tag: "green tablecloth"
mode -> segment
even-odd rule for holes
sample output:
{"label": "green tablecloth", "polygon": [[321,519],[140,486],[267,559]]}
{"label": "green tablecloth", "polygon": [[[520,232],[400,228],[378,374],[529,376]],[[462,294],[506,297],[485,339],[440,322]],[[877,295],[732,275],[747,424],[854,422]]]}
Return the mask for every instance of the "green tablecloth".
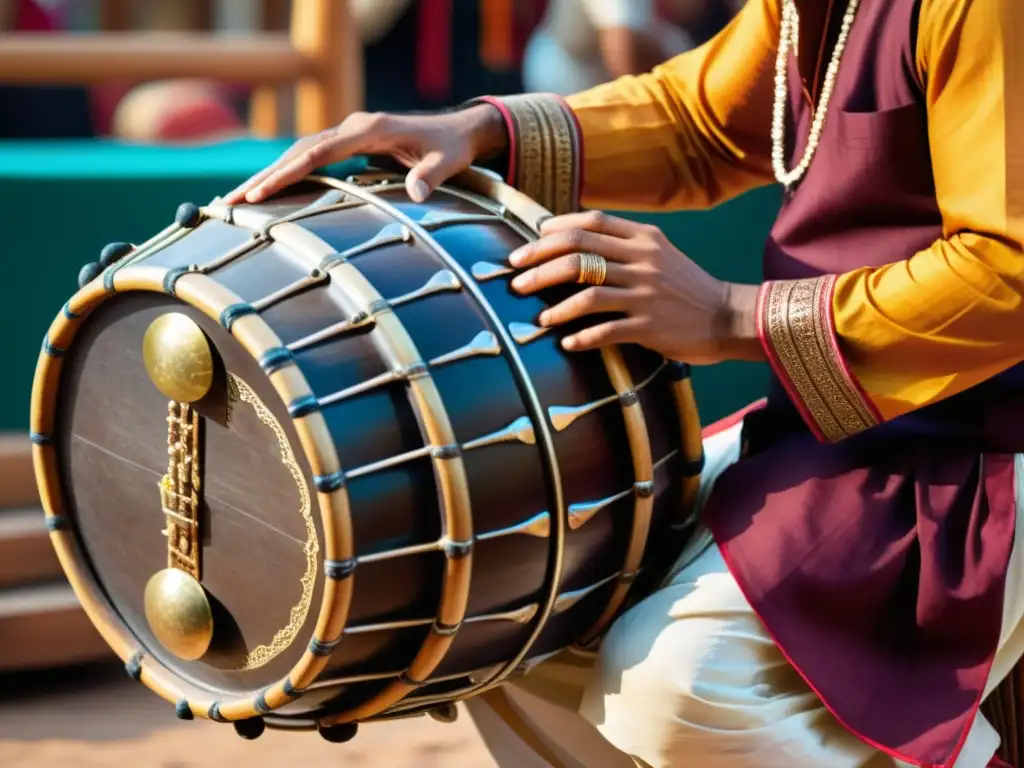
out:
{"label": "green tablecloth", "polygon": [[[0,329],[3,335],[3,374],[0,378],[0,429],[27,429],[31,381],[42,335],[64,302],[75,290],[78,267],[96,259],[103,245],[111,241],[142,242],[171,221],[179,202],[204,203],[228,190],[279,155],[290,142],[243,140],[209,146],[177,147],[146,147],[104,141],[0,142],[0,246],[6,277],[0,281]],[[720,277],[733,280],[758,280],[761,245],[779,203],[775,188],[753,192],[714,211],[637,217],[659,224],[681,248]],[[763,365],[728,364],[698,371],[695,380],[704,420],[716,418],[760,395],[765,378]]]}

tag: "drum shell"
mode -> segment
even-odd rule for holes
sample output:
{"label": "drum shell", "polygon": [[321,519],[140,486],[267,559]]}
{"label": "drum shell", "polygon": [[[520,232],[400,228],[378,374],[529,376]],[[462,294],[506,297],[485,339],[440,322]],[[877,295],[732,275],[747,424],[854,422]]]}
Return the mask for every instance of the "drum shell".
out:
{"label": "drum shell", "polygon": [[[174,307],[203,326],[226,370],[241,376],[285,432],[307,493],[320,507],[309,529],[327,561],[347,564],[343,579],[326,579],[324,562],[318,561],[307,613],[288,650],[253,674],[210,672],[208,660],[184,663],[160,653],[137,615],[114,601],[121,618],[99,617],[123,628],[115,647],[132,661],[142,649],[158,665],[166,697],[187,700],[194,713],[237,719],[273,709],[279,718],[363,719],[466,694],[500,670],[560,649],[609,622],[609,603],[623,598],[638,569],[622,567],[651,538],[672,550],[686,537],[669,526],[685,518],[693,493],[700,442],[693,437],[694,413],[680,413],[675,400],[687,404],[685,371],[639,349],[567,355],[551,332],[509,350],[431,366],[422,380],[397,379],[318,409],[315,418],[291,419],[288,406],[311,395],[322,400],[393,373],[403,355],[430,363],[464,347],[480,333],[533,323],[539,311],[565,293],[526,298],[512,294],[505,275],[475,283],[483,304],[464,290],[429,293],[397,305],[389,313],[408,338],[398,351],[380,324],[295,352],[293,365],[269,374],[257,362],[271,349],[290,346],[358,313],[364,295],[345,290],[345,276],[328,269],[331,281],[314,284],[224,328],[221,315],[228,304],[256,304],[304,279],[323,256],[354,250],[396,222],[385,206],[323,204],[323,186],[299,188],[267,205],[226,212],[212,206],[204,223],[114,271],[115,298],[91,284],[68,305],[74,310],[106,297],[91,317],[76,317],[83,334],[69,348],[57,378],[69,396],[62,412],[39,403],[34,418],[54,445],[39,445],[42,484],[74,524],[61,533],[65,564],[103,578],[78,587],[87,600],[110,600],[111,587],[94,560],[102,556],[83,529],[98,525],[99,492],[93,496],[91,521],[78,520],[81,479],[74,475],[61,429],[70,429],[82,398],[69,388],[73,376],[96,381],[94,341],[123,328],[122,348],[135,344],[151,318]],[[532,234],[522,220],[456,188],[418,206],[395,184],[366,188],[414,222],[453,213],[464,217],[420,237],[380,246],[349,259],[377,294],[389,301],[416,293],[447,266],[439,250],[470,274],[477,263],[499,264]],[[253,545],[221,534],[224,549],[208,553],[236,583],[233,605],[254,592],[280,615],[287,600],[272,597],[272,580],[247,592],[245,578],[254,579]],[[531,412],[527,387],[543,410],[549,452],[542,434],[531,445],[514,440],[466,451],[466,445],[497,434]],[[235,457],[235,477],[250,476],[249,494],[264,499],[282,486],[280,468],[254,472],[254,460]],[[424,455],[382,469],[375,466],[433,443],[430,432],[462,447],[457,457]],[[171,272],[224,259],[234,251],[241,254],[208,274],[180,274],[173,296],[157,294]],[[272,526],[299,539],[292,499],[276,505]],[[603,403],[560,430],[548,409]],[[302,558],[273,560],[294,595]],[[506,533],[547,512],[548,536]],[[325,477],[355,469],[358,476],[326,494],[316,490]],[[206,456],[233,456],[211,425]],[[146,390],[138,362],[125,356],[123,377],[135,366],[134,392]],[[134,446],[156,438],[151,426],[125,438]],[[56,387],[51,359],[36,391]],[[48,339],[54,347],[69,333],[59,318]],[[150,392],[138,412],[152,413],[159,398]],[[617,392],[609,366],[630,384]],[[646,456],[638,456],[637,440],[647,440]],[[636,515],[646,515],[639,543]],[[647,546],[648,566],[661,554]],[[444,542],[468,545],[445,552]],[[92,402],[103,400],[94,384]]]}

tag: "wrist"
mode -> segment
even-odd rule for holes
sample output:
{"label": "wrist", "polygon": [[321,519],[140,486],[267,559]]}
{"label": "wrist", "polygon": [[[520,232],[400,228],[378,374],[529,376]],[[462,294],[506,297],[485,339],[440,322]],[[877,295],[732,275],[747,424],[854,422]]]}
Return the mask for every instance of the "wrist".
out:
{"label": "wrist", "polygon": [[470,143],[475,158],[484,159],[498,155],[508,150],[509,144],[508,130],[503,115],[497,107],[489,103],[484,102],[473,106],[464,111],[469,120],[470,130]]}
{"label": "wrist", "polygon": [[720,327],[721,331],[720,346],[723,360],[762,361],[766,358],[759,336],[756,317],[759,295],[761,286],[726,282],[725,287]]}

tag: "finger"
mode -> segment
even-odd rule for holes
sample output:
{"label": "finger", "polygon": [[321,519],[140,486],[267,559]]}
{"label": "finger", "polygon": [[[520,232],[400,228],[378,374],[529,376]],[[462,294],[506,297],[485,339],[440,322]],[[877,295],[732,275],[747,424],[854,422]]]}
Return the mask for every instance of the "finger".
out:
{"label": "finger", "polygon": [[247,193],[307,149],[328,137],[333,131],[302,138],[297,141],[274,162],[244,182],[222,198],[222,202],[232,205],[243,202]]}
{"label": "finger", "polygon": [[268,198],[277,192],[301,180],[320,167],[341,161],[361,151],[365,145],[365,137],[361,135],[350,135],[338,134],[312,146],[271,174],[258,185],[247,193],[246,200],[252,203],[257,203]]}
{"label": "finger", "polygon": [[612,287],[589,287],[541,313],[538,320],[541,326],[550,326],[564,324],[588,315],[624,311],[628,305],[630,294],[628,290]]}
{"label": "finger", "polygon": [[530,267],[569,253],[591,252],[602,256],[611,261],[630,261],[628,251],[629,244],[627,240],[578,228],[571,228],[543,236],[539,239],[519,248],[509,256],[509,262],[516,267]]}
{"label": "finger", "polygon": [[411,199],[417,203],[423,203],[433,191],[452,176],[459,170],[458,163],[454,162],[449,154],[436,150],[427,153],[421,161],[417,163],[407,175],[406,180],[406,189]]}
{"label": "finger", "polygon": [[[512,289],[521,294],[530,294],[559,284],[577,283],[581,272],[581,257],[579,253],[572,253],[543,263],[516,276],[511,282]],[[627,284],[628,276],[623,265],[613,262],[607,262],[605,285],[622,286]]]}
{"label": "finger", "polygon": [[275,164],[264,169],[250,178],[223,197],[222,202],[229,205],[235,205],[244,201],[247,193],[259,184],[279,167]]}
{"label": "finger", "polygon": [[572,213],[546,219],[540,226],[540,233],[545,236],[574,229],[578,229],[623,238],[633,237],[643,225],[633,221],[610,215],[600,211],[592,210],[583,212]]}
{"label": "finger", "polygon": [[303,178],[317,168],[339,162],[359,153],[369,153],[394,144],[394,140],[402,135],[406,122],[385,114],[353,113],[338,128],[321,135],[321,139],[299,153],[248,193],[246,199],[250,202],[258,202]]}
{"label": "finger", "polygon": [[642,343],[644,322],[641,318],[633,317],[627,317],[606,322],[580,331],[576,333],[565,337],[562,341],[563,348],[574,352],[590,350],[614,344],[637,343]]}

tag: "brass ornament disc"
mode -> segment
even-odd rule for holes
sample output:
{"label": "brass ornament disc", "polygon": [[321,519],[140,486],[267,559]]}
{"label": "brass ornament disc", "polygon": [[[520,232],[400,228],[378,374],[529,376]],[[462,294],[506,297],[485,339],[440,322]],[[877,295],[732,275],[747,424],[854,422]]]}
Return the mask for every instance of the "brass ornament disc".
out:
{"label": "brass ornament disc", "polygon": [[146,369],[155,386],[167,397],[178,402],[191,403],[199,400],[207,394],[214,380],[214,361],[210,344],[201,328],[190,318],[179,312],[171,312],[162,315],[152,322],[145,334],[143,342],[143,358]]}
{"label": "brass ornament disc", "polygon": [[144,597],[145,614],[151,630],[158,641],[169,651],[183,660],[196,661],[208,651],[214,632],[212,609],[204,589],[198,581],[189,574],[177,568],[167,568],[156,573],[148,580]]}

